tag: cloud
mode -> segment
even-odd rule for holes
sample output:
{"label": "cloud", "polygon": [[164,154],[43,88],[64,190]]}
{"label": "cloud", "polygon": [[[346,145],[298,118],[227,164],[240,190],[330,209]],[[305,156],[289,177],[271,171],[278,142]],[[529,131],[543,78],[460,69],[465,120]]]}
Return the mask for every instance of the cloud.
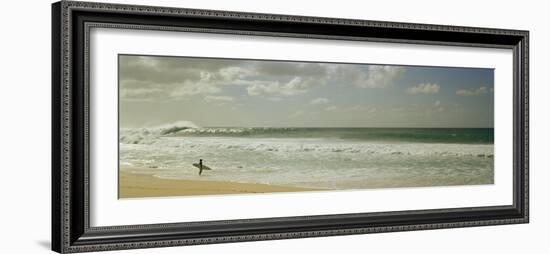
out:
{"label": "cloud", "polygon": [[437,84],[433,83],[423,83],[421,84],[416,85],[418,86],[409,87],[406,91],[407,91],[407,93],[415,95],[416,94],[435,94],[439,92],[440,88],[441,87]]}
{"label": "cloud", "polygon": [[204,97],[204,100],[209,103],[220,103],[225,104],[223,103],[233,102],[235,99],[233,97],[229,96],[213,96],[209,95]]}
{"label": "cloud", "polygon": [[482,86],[476,89],[467,89],[457,90],[456,93],[457,95],[464,96],[478,96],[486,94],[488,91],[487,87],[486,86]]}
{"label": "cloud", "polygon": [[329,73],[331,64],[319,63],[308,63],[290,62],[268,61],[253,61],[256,63],[254,69],[257,74],[261,76],[273,76],[291,78],[298,76],[312,78],[325,78]]}
{"label": "cloud", "polygon": [[295,77],[286,83],[282,83],[278,81],[268,82],[259,82],[254,84],[247,87],[247,91],[249,95],[254,96],[268,95],[291,96],[297,95],[305,93],[308,89],[317,84],[315,79],[309,78]]}
{"label": "cloud", "polygon": [[[347,113],[351,112],[356,113],[375,113],[383,110],[378,110],[377,108],[373,107],[367,107],[359,105],[352,106],[348,107],[339,107],[332,105],[327,107],[324,110],[326,111],[343,113]],[[395,108],[391,111],[400,112],[404,110],[405,109],[399,108]]]}
{"label": "cloud", "polygon": [[119,96],[122,98],[131,101],[149,101],[154,98],[164,96],[165,94],[163,90],[156,88],[141,88],[127,89],[121,88]]}
{"label": "cloud", "polygon": [[250,66],[254,71],[255,74],[242,83],[247,85],[247,91],[250,96],[264,96],[268,95],[285,96],[293,96],[303,94],[316,86],[325,85],[330,77],[331,65],[322,63],[307,63],[287,62],[265,61],[252,61]]}
{"label": "cloud", "polygon": [[433,106],[437,112],[441,112],[445,111],[445,106],[444,108],[440,100],[436,100],[433,104]]}
{"label": "cloud", "polygon": [[239,80],[251,74],[250,70],[231,60],[218,59],[214,60],[210,59],[192,58],[162,57],[136,56],[119,56],[119,72],[121,88],[121,99],[134,100],[138,96],[148,100],[153,100],[180,99],[184,97],[200,94],[213,94],[221,92],[223,87],[230,84],[238,84]]}
{"label": "cloud", "polygon": [[310,103],[310,104],[315,105],[325,104],[331,102],[328,99],[324,98],[317,98],[313,100]]}
{"label": "cloud", "polygon": [[[219,93],[222,89],[216,85],[209,84],[199,81],[197,82],[187,82],[171,84],[166,84],[166,90],[172,90],[169,94],[171,98],[180,98],[189,96],[193,95],[204,94],[210,94]],[[170,89],[167,87],[173,87]]]}
{"label": "cloud", "polygon": [[156,98],[167,97],[169,92],[158,87],[152,85],[148,82],[132,80],[124,80],[120,82],[120,90],[119,95],[121,99],[132,101],[150,101]]}
{"label": "cloud", "polygon": [[343,82],[349,83],[355,86],[363,88],[382,88],[392,86],[396,80],[400,79],[406,71],[405,67],[378,65],[368,65],[367,69],[364,66],[342,65],[332,70],[334,76]]}
{"label": "cloud", "polygon": [[125,82],[140,82],[145,83],[149,86],[164,90],[169,97],[178,98],[202,94],[214,94],[222,92],[225,87],[232,86],[244,86],[250,96],[274,95],[283,96],[292,96],[302,94],[317,85],[324,85],[330,76],[328,72],[331,68],[329,64],[284,62],[246,60],[211,59],[203,58],[131,56],[120,56],[120,78]]}
{"label": "cloud", "polygon": [[398,79],[403,75],[405,71],[404,67],[393,66],[371,65],[369,67],[368,78],[364,84],[368,87],[385,87],[393,85],[394,80]]}
{"label": "cloud", "polygon": [[280,97],[270,97],[267,99],[274,102],[278,102],[284,100]]}
{"label": "cloud", "polygon": [[290,113],[290,118],[301,118],[307,114],[304,111],[300,110],[299,110],[295,112],[291,114]]}
{"label": "cloud", "polygon": [[335,106],[329,106],[324,109],[327,111],[336,111],[338,108]]}
{"label": "cloud", "polygon": [[121,98],[129,100],[178,100],[186,97],[200,95],[218,95],[230,86],[242,86],[250,96],[281,97],[297,96],[308,92],[316,87],[325,85],[329,82],[365,88],[381,88],[390,86],[405,73],[406,68],[397,66],[314,63],[221,59],[180,57],[136,56],[119,56],[119,73],[121,85]]}
{"label": "cloud", "polygon": [[276,75],[278,79],[287,77],[292,78],[286,83],[277,81],[265,82],[256,82],[247,87],[248,94],[252,96],[258,96],[270,94],[275,94],[285,96],[292,96],[302,94],[306,92],[313,87],[323,85],[330,81],[335,81],[339,83],[345,83],[364,88],[381,88],[390,86],[405,73],[406,68],[397,66],[371,65],[328,64],[304,63],[288,63],[267,62],[257,66],[257,72],[263,75]]}

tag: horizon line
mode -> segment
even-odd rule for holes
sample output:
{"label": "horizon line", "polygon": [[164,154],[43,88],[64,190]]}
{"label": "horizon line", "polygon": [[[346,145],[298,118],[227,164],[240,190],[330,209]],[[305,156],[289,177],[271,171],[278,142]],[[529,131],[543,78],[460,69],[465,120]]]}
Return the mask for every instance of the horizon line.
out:
{"label": "horizon line", "polygon": [[[432,129],[494,129],[494,126],[490,127],[479,126],[465,127],[424,127],[413,127],[409,126],[407,127],[403,127],[393,126],[395,127],[383,126],[379,127],[375,126],[366,126],[352,127],[330,126],[325,126],[321,127],[317,126],[198,126],[197,128],[315,128],[320,129],[327,128],[346,128],[350,129],[357,128],[382,128],[393,129],[401,128]],[[127,127],[118,126],[120,128],[150,128],[155,126],[128,127]],[[195,128],[190,126],[186,128]]]}

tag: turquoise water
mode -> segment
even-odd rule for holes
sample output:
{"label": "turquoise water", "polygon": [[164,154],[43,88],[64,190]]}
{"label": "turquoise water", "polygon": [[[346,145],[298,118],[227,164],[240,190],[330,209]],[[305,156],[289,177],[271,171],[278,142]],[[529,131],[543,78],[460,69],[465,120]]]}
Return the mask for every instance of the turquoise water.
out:
{"label": "turquoise water", "polygon": [[[493,142],[495,131],[491,128],[460,129],[452,128],[270,128],[165,126],[161,128],[120,129],[120,168],[165,178],[243,182],[330,189],[354,189],[396,187],[493,184],[494,151]],[[200,160],[213,169],[200,176],[192,164]]]}

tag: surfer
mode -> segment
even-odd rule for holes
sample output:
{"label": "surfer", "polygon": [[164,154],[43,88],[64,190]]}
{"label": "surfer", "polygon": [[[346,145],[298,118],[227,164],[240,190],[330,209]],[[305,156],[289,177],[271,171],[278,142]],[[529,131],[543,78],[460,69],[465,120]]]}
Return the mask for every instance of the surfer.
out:
{"label": "surfer", "polygon": [[193,163],[192,165],[198,168],[199,170],[199,175],[201,175],[203,170],[212,170],[211,168],[205,165],[203,165],[203,160],[201,159],[200,158],[199,163]]}

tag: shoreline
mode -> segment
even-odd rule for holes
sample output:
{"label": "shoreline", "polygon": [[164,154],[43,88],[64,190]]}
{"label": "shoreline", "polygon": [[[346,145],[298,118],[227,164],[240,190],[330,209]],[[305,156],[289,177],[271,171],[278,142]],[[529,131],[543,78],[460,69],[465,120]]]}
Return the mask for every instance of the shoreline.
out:
{"label": "shoreline", "polygon": [[261,193],[284,192],[294,192],[317,191],[320,189],[315,189],[296,187],[249,183],[242,183],[223,181],[211,181],[176,179],[163,179],[151,175],[127,172],[127,170],[119,170],[119,199],[126,198],[161,197],[180,196],[213,195],[224,194],[244,194]]}

